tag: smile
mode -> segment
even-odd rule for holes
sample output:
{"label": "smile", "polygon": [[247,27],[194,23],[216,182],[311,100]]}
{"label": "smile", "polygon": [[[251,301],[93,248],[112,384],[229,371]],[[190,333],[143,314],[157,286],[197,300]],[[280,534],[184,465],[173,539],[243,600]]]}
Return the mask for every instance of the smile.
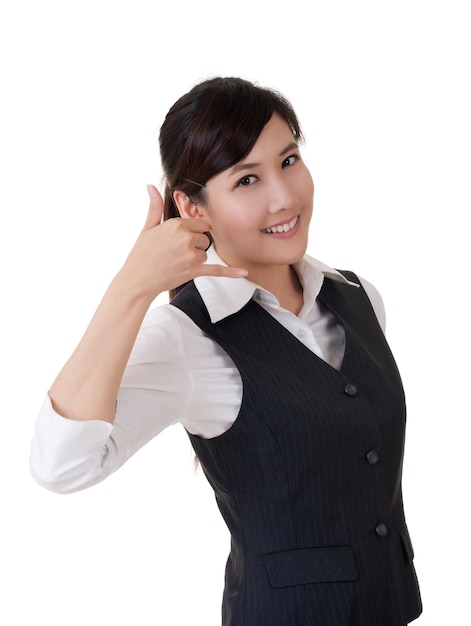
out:
{"label": "smile", "polygon": [[288,232],[293,229],[296,225],[298,221],[298,215],[288,222],[269,227],[261,230],[265,233],[274,233],[272,234],[280,233],[284,233]]}

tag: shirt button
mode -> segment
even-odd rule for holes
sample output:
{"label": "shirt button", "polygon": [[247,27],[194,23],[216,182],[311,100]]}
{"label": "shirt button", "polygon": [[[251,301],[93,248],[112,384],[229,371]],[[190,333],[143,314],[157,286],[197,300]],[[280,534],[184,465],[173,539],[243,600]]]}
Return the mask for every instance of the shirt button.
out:
{"label": "shirt button", "polygon": [[367,453],[366,458],[367,462],[371,465],[375,465],[379,460],[379,454],[374,450],[372,450]]}
{"label": "shirt button", "polygon": [[381,523],[376,526],[375,531],[376,535],[381,538],[385,538],[388,534],[388,530],[387,526],[383,523]]}
{"label": "shirt button", "polygon": [[348,395],[352,397],[356,396],[358,392],[357,387],[352,383],[347,383],[344,388],[344,392]]}
{"label": "shirt button", "polygon": [[306,335],[306,331],[305,330],[301,328],[302,329],[298,329],[297,333],[297,337],[302,340],[304,339]]}

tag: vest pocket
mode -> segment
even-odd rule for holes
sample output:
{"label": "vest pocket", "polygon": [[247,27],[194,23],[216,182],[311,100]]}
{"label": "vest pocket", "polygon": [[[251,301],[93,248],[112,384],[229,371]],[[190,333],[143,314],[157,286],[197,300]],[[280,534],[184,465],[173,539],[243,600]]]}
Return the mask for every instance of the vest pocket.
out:
{"label": "vest pocket", "polygon": [[329,547],[306,548],[288,550],[263,555],[267,572],[272,587],[277,588],[316,583],[329,582],[352,581],[357,579],[358,575],[353,551],[350,546],[327,546]]}

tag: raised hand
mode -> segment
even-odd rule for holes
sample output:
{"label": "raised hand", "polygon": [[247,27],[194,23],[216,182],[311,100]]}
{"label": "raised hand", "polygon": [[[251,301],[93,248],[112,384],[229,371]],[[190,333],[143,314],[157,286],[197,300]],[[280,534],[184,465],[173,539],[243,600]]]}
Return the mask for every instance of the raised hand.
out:
{"label": "raised hand", "polygon": [[222,276],[235,278],[248,275],[245,269],[205,263],[207,256],[205,251],[211,242],[206,234],[210,229],[210,225],[202,218],[179,218],[162,221],[164,203],[161,195],[154,186],[148,185],[148,191],[150,199],[148,214],[143,228],[120,273],[131,288],[136,289],[138,294],[153,299],[160,293],[176,287],[198,276]]}

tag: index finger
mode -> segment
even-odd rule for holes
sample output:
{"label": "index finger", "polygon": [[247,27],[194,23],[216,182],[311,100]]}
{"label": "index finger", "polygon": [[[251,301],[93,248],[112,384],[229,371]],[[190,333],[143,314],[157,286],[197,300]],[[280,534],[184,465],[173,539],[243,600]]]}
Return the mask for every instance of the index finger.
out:
{"label": "index finger", "polygon": [[190,230],[196,233],[201,233],[210,232],[211,228],[210,224],[203,218],[181,217],[182,222],[188,226]]}

